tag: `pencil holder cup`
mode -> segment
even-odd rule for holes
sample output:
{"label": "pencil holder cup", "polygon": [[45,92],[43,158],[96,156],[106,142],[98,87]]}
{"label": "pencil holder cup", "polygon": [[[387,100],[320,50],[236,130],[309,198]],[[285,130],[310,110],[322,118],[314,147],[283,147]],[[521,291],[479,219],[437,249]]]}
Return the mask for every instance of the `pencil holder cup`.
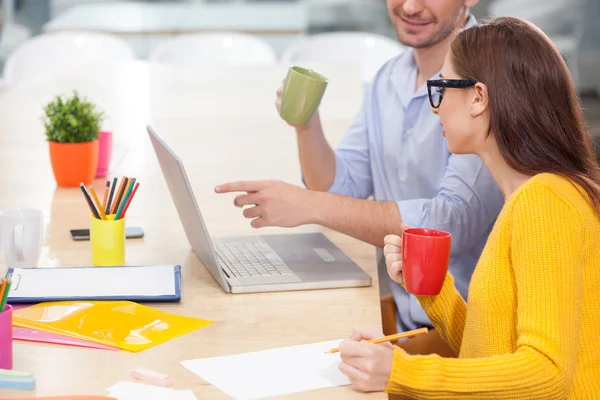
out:
{"label": "pencil holder cup", "polygon": [[114,220],[115,215],[107,215],[107,220],[97,219],[92,215],[90,218],[90,237],[92,264],[95,266],[122,266],[125,262],[125,218]]}
{"label": "pencil holder cup", "polygon": [[12,346],[12,308],[8,303],[5,307],[3,312],[0,312],[0,369],[12,369],[13,365]]}

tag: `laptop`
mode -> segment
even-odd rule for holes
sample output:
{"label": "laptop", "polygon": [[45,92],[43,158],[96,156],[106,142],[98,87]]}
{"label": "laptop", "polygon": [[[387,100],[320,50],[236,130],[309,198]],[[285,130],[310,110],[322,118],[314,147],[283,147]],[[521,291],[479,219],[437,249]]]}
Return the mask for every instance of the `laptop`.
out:
{"label": "laptop", "polygon": [[147,130],[188,240],[194,252],[225,292],[232,293],[248,293],[371,286],[372,278],[367,274],[326,237],[321,233],[293,234],[215,238],[211,238],[206,228],[181,159],[149,125]]}

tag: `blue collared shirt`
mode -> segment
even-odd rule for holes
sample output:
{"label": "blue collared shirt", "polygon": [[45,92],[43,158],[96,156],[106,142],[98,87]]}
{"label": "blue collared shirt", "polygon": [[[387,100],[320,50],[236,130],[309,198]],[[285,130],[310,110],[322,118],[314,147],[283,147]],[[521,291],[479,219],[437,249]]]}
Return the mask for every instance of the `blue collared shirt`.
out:
{"label": "blue collared shirt", "polygon": [[[360,198],[374,197],[376,201],[396,201],[403,221],[408,226],[441,229],[452,233],[452,253],[449,269],[461,294],[466,297],[471,276],[493,224],[504,202],[503,197],[497,185],[477,155],[453,155],[448,150],[439,119],[430,108],[426,85],[415,91],[417,71],[412,49],[408,49],[381,68],[367,89],[360,112],[335,152],[336,162],[336,177],[328,192]],[[431,323],[415,297],[407,293],[400,285],[388,280],[398,308],[398,323],[401,331],[417,328]]]}

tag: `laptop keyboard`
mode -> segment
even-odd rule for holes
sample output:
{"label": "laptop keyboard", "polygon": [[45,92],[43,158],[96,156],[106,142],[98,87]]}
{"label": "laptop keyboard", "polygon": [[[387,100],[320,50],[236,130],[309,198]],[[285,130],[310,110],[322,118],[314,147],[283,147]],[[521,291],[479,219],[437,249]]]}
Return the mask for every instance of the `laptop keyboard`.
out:
{"label": "laptop keyboard", "polygon": [[233,273],[235,277],[253,277],[270,276],[295,275],[265,241],[257,241],[255,242],[225,243],[215,244],[215,251],[221,262]]}

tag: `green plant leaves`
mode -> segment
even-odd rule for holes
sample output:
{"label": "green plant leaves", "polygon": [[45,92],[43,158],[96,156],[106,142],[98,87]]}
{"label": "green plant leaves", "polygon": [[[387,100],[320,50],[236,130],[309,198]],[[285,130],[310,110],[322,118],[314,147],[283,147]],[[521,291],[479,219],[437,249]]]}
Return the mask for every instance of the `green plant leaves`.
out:
{"label": "green plant leaves", "polygon": [[103,113],[96,110],[96,106],[84,98],[80,97],[76,90],[71,97],[57,96],[44,107],[45,116],[42,119],[45,129],[46,136],[48,141],[67,143],[76,143],[93,141],[97,139],[100,128],[100,124],[103,118]]}

